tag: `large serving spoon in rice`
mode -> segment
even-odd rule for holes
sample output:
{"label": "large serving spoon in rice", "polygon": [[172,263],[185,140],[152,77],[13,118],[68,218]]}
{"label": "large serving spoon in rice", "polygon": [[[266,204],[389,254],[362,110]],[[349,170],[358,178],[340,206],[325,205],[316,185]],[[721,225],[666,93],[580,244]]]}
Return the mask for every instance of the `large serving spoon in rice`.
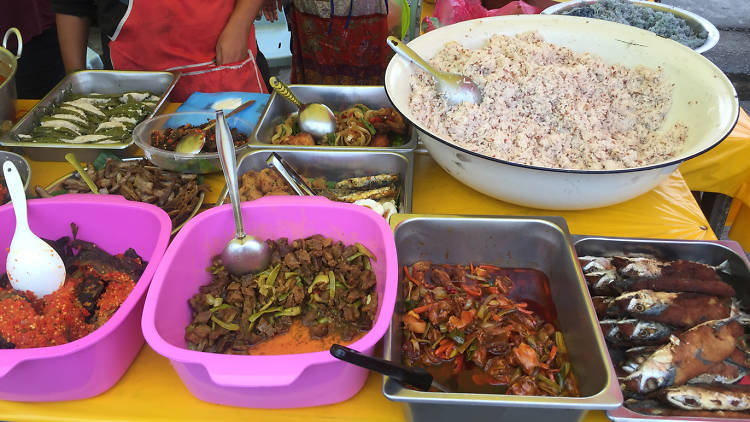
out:
{"label": "large serving spoon in rice", "polygon": [[412,62],[433,76],[437,83],[437,91],[452,105],[456,105],[466,102],[477,104],[481,103],[482,97],[481,92],[474,82],[468,77],[453,73],[441,71],[437,70],[424,60],[418,54],[397,38],[390,35],[387,39],[388,45],[398,54],[404,58]]}

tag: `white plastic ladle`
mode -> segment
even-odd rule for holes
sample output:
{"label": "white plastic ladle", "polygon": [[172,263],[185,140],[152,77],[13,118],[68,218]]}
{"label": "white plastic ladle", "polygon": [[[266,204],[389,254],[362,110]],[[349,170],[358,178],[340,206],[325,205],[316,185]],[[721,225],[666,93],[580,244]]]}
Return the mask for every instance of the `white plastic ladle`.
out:
{"label": "white plastic ladle", "polygon": [[64,264],[58,253],[48,244],[33,233],[28,225],[26,196],[18,170],[11,161],[4,161],[3,166],[3,172],[14,210],[16,219],[16,225],[6,262],[7,275],[13,288],[22,291],[30,290],[39,298],[55,291],[64,283],[66,276]]}

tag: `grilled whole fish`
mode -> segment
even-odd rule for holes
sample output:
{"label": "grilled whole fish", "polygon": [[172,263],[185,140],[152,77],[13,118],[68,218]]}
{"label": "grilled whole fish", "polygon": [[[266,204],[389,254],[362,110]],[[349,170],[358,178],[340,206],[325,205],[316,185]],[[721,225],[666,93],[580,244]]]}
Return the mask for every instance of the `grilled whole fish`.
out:
{"label": "grilled whole fish", "polygon": [[611,259],[612,264],[622,276],[630,278],[651,278],[659,276],[661,273],[661,269],[666,264],[653,258],[637,257],[626,257],[616,256]]}
{"label": "grilled whole fish", "polygon": [[[730,285],[723,281],[717,272],[717,268],[695,262],[683,260],[672,261],[660,266],[652,263],[647,264],[640,262],[637,270],[631,270],[635,264],[628,264],[621,266],[622,262],[613,258],[613,263],[618,269],[618,273],[637,280],[630,285],[630,290],[637,290],[648,289],[657,291],[678,292],[692,292],[724,297],[734,296],[736,292]],[[639,272],[642,267],[648,268]],[[627,267],[631,269],[626,272]],[[632,274],[641,274],[635,276]]]}
{"label": "grilled whole fish", "polygon": [[728,385],[694,384],[667,388],[659,396],[664,402],[676,407],[687,410],[715,410],[738,411],[750,410],[750,385]]}
{"label": "grilled whole fish", "polygon": [[385,198],[395,198],[397,195],[397,189],[393,186],[382,187],[363,191],[343,191],[331,190],[329,191],[333,198],[338,201],[352,203],[361,199],[370,199],[377,200]]}
{"label": "grilled whole fish", "polygon": [[743,326],[733,317],[728,319],[709,321],[698,325],[671,339],[670,343],[658,349],[635,371],[625,378],[623,384],[627,389],[642,394],[649,393],[661,388],[684,384],[690,379],[705,372],[711,367],[721,362],[732,354],[739,337],[743,335]]}
{"label": "grilled whole fish", "polygon": [[728,272],[726,262],[714,267],[692,261],[680,260],[664,262],[652,257],[634,257],[616,256],[609,258],[602,257],[584,256],[579,259],[588,283],[594,295],[616,295],[624,292],[642,290],[646,289],[665,292],[684,292],[701,293],[714,296],[727,297],[735,295],[735,290],[720,278],[719,272]]}
{"label": "grilled whole fish", "polygon": [[661,323],[649,321],[643,321],[636,319],[624,319],[620,320],[612,319],[600,320],[600,326],[604,335],[606,340],[613,345],[629,347],[644,345],[664,344],[672,333],[671,328]]}
{"label": "grilled whole fish", "polygon": [[[625,293],[614,299],[615,307],[623,313],[635,318],[663,323],[682,328],[688,328],[710,320],[716,320],[727,318],[731,315],[731,302],[729,298],[722,298],[693,293],[656,292],[651,290],[640,290],[638,291]],[[610,314],[618,315],[616,311],[609,310]]]}
{"label": "grilled whole fish", "polygon": [[355,177],[342,180],[336,183],[334,187],[337,189],[354,189],[358,190],[367,189],[372,189],[398,183],[399,179],[398,174],[379,174],[373,176]]}
{"label": "grilled whole fish", "polygon": [[624,401],[624,406],[633,411],[644,414],[664,417],[673,416],[677,416],[697,418],[738,418],[747,419],[750,415],[749,413],[728,411],[685,410],[668,407],[657,401],[652,399],[646,400],[629,399]]}

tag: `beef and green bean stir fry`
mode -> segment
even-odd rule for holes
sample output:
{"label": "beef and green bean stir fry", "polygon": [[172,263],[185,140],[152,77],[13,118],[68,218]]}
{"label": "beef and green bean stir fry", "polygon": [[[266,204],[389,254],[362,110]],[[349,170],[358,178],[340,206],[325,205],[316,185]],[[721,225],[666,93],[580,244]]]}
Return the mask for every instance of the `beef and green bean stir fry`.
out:
{"label": "beef and green bean stir fry", "polygon": [[562,334],[555,326],[556,312],[549,296],[549,285],[543,272],[530,269],[507,269],[489,265],[438,265],[424,260],[404,268],[403,296],[404,300],[402,355],[405,364],[425,368],[442,384],[461,392],[551,396],[579,396],[578,388],[568,357],[567,348]]}
{"label": "beef and green bean stir fry", "polygon": [[252,346],[288,331],[296,319],[309,329],[310,337],[314,339],[331,336],[337,339],[349,340],[371,328],[378,308],[378,296],[376,290],[376,277],[371,267],[374,256],[363,244],[348,245],[320,235],[290,241],[286,238],[266,241],[272,250],[271,263],[267,269],[259,273],[236,277],[225,270],[220,259],[215,257],[211,268],[212,280],[188,301],[193,317],[184,337],[190,349],[208,352],[232,354],[253,354]]}

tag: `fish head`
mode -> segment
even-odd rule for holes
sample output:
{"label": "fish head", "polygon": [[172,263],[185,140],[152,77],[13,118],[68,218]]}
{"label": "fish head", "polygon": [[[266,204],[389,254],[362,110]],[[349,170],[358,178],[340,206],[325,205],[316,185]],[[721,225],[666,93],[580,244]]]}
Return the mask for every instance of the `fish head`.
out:
{"label": "fish head", "polygon": [[638,321],[633,331],[632,337],[644,341],[654,341],[668,337],[671,333],[671,329],[667,326],[660,323],[648,321]]}
{"label": "fish head", "polygon": [[618,297],[615,301],[618,307],[632,315],[658,315],[662,313],[669,307],[671,302],[676,296],[674,293],[669,293],[663,294],[647,290],[641,290],[634,292],[626,293]]}

